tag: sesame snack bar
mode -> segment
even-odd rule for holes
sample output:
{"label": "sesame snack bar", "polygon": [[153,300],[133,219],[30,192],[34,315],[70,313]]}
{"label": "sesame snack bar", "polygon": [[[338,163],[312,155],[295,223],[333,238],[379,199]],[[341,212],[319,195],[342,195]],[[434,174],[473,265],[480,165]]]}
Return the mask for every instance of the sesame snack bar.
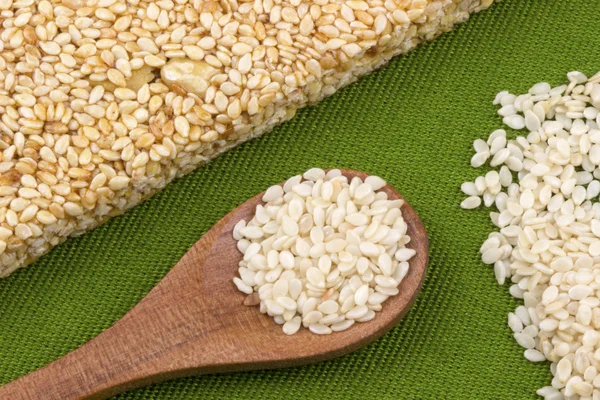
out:
{"label": "sesame snack bar", "polygon": [[187,174],[233,146],[264,133],[293,116],[298,108],[317,102],[389,61],[394,55],[406,53],[420,43],[432,39],[468,18],[469,14],[489,7],[494,0],[233,0],[223,1],[177,0],[0,0],[0,278],[27,265],[70,236],[84,233],[151,196],[175,178]]}

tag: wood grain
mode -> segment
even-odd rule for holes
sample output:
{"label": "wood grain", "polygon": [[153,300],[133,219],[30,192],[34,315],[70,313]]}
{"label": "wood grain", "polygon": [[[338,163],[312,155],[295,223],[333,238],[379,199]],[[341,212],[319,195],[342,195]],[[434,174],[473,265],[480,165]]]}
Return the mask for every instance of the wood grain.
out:
{"label": "wood grain", "polygon": [[[304,328],[293,336],[286,336],[270,317],[260,314],[256,308],[242,305],[246,295],[239,292],[231,282],[241,257],[232,234],[233,227],[241,219],[249,220],[253,215],[256,205],[261,203],[262,193],[241,205],[226,216],[205,234],[145,298],[113,326],[80,348],[47,366],[0,388],[0,400],[40,400],[103,399],[131,389],[175,378],[210,373],[289,367],[326,360],[352,352],[374,341],[394,326],[406,313],[414,301],[422,285],[428,261],[428,241],[425,227],[412,207],[407,202],[402,209],[412,241],[407,247],[416,249],[416,256],[411,259],[409,272],[399,287],[400,294],[388,299],[372,321],[356,324],[348,330],[325,336],[314,335]],[[342,170],[348,178],[358,176],[364,179],[367,175],[359,171]],[[400,194],[388,185],[384,189],[390,198],[403,198]]]}

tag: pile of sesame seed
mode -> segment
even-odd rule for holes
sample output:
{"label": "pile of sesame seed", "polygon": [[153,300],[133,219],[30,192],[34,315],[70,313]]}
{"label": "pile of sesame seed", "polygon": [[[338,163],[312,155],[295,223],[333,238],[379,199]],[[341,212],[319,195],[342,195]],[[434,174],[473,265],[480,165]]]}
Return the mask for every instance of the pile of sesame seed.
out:
{"label": "pile of sesame seed", "polygon": [[373,319],[389,297],[399,294],[399,287],[409,270],[409,261],[417,252],[406,245],[412,240],[407,234],[408,226],[402,215],[403,199],[390,199],[384,190],[386,182],[379,177],[369,176],[364,181],[358,177],[348,178],[336,169],[326,172],[316,168],[291,178],[282,186],[273,186],[266,191],[262,199],[265,204],[258,205],[254,216],[250,221],[240,220],[233,229],[233,236],[243,257],[238,268],[239,277],[232,279],[238,290],[249,295],[245,301],[247,305],[260,304],[260,311],[273,317],[287,335],[295,334],[303,326],[316,334],[327,334],[346,330],[358,322],[367,322]]}
{"label": "pile of sesame seed", "polygon": [[550,385],[536,391],[546,400],[600,400],[600,204],[599,200],[600,188],[600,72],[589,78],[579,71],[567,73],[568,83],[555,87],[545,82],[534,84],[526,94],[515,95],[505,91],[498,94],[494,103],[500,106],[498,113],[508,127],[518,130],[525,129],[526,135],[512,136],[502,129],[494,131],[486,141],[479,139],[474,142],[475,154],[471,160],[472,167],[480,167],[489,160],[492,170],[470,182],[463,183],[462,190],[469,197],[462,202],[462,208],[476,208],[482,203],[488,207],[493,206],[498,210],[490,213],[490,218],[499,231],[490,233],[480,249],[482,262],[493,266],[496,279],[501,286],[510,281],[510,294],[524,302],[508,318],[508,324],[517,343],[524,348],[524,357],[533,362],[549,361],[553,378]]}
{"label": "pile of sesame seed", "polygon": [[71,235],[82,233],[139,203],[175,178],[189,172],[234,145],[255,136],[292,117],[296,109],[327,96],[399,54],[465,20],[470,13],[488,7],[493,0],[310,0],[203,1],[199,0],[0,0],[0,276],[6,276],[16,269],[31,262]]}

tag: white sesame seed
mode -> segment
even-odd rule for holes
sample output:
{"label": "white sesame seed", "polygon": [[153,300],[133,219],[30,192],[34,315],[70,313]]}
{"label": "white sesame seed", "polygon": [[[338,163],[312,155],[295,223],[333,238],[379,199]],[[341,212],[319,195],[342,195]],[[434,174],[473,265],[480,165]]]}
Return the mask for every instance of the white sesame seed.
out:
{"label": "white sesame seed", "polygon": [[466,209],[473,209],[479,207],[481,204],[481,198],[477,196],[471,196],[461,202],[461,208]]}
{"label": "white sesame seed", "polygon": [[477,168],[483,165],[487,161],[490,156],[490,153],[486,151],[478,153],[477,153],[472,157],[471,161],[471,165],[472,167]]}
{"label": "white sesame seed", "polygon": [[381,189],[386,186],[387,182],[379,177],[375,176],[369,176],[365,179],[365,183],[371,186],[372,191],[377,191]]}
{"label": "white sesame seed", "polygon": [[546,357],[539,351],[535,349],[526,349],[524,353],[525,358],[533,362],[541,362],[546,361]]}
{"label": "white sesame seed", "polygon": [[509,127],[513,129],[518,130],[523,129],[525,126],[525,120],[522,116],[518,115],[512,115],[503,118],[503,123],[507,125]]}
{"label": "white sesame seed", "polygon": [[316,324],[311,324],[310,323],[309,328],[311,332],[320,335],[332,334],[332,329],[329,327],[325,325],[314,323]]}
{"label": "white sesame seed", "polygon": [[301,325],[301,317],[297,316],[286,322],[283,326],[283,332],[287,335],[292,335],[296,333],[300,329]]}

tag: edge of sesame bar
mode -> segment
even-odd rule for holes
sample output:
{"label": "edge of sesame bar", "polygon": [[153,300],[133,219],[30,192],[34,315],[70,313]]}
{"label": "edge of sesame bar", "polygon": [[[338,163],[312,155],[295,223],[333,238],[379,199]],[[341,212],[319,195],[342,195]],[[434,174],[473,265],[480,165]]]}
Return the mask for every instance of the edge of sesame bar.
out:
{"label": "edge of sesame bar", "polygon": [[406,28],[392,34],[392,39],[384,46],[376,46],[378,51],[367,54],[361,58],[351,60],[355,64],[349,69],[326,76],[318,90],[308,95],[300,91],[288,95],[288,103],[277,107],[270,116],[257,126],[247,125],[223,140],[216,140],[208,149],[202,148],[194,154],[189,163],[176,164],[172,162],[163,168],[160,174],[149,178],[145,177],[119,193],[111,210],[105,212],[100,205],[78,217],[75,224],[64,225],[60,222],[44,227],[41,237],[27,239],[26,244],[17,246],[16,250],[11,251],[10,245],[0,257],[0,278],[8,276],[17,269],[27,266],[69,237],[78,236],[99,226],[114,216],[122,214],[159,191],[176,178],[186,175],[226,151],[253,138],[260,136],[293,117],[298,109],[318,102],[373,71],[388,63],[394,56],[407,53],[420,43],[432,40],[441,34],[450,30],[455,25],[466,21],[470,14],[486,9],[498,0],[436,0],[428,3],[423,16],[417,22],[409,24]]}

